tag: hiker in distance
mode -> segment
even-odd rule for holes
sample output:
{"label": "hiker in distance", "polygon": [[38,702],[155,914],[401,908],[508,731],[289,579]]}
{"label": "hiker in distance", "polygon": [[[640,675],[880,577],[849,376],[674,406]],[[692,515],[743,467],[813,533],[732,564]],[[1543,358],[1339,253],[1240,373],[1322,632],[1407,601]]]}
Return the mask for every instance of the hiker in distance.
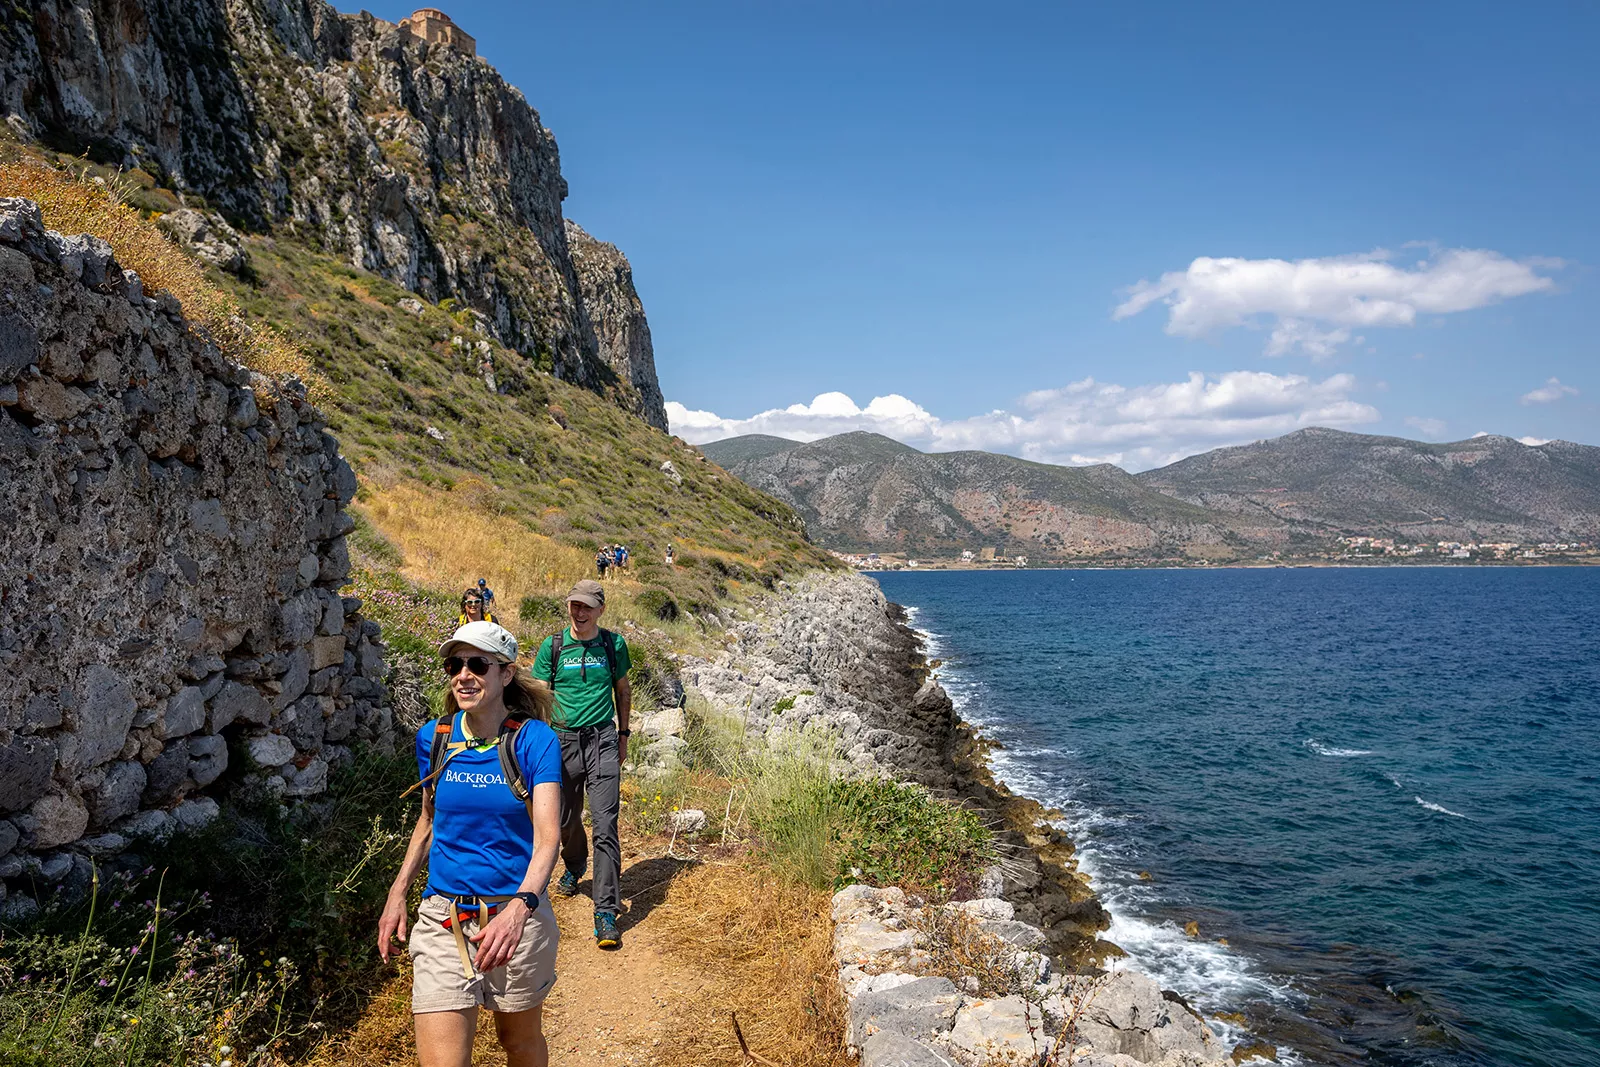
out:
{"label": "hiker in distance", "polygon": [[402,866],[391,887],[377,929],[378,950],[385,962],[407,936],[407,891],[426,859],[429,877],[407,944],[413,964],[412,1010],[421,1067],[470,1067],[479,1007],[490,1009],[508,1067],[548,1067],[548,1047],[542,1031],[542,1005],[554,982],[559,934],[546,892],[559,849],[561,746],[548,724],[549,696],[516,662],[518,641],[505,629],[485,620],[462,625],[439,649],[449,681],[443,718],[422,725],[415,740],[422,805]]}
{"label": "hiker in distance", "polygon": [[594,905],[596,941],[601,948],[620,948],[621,938],[617,927],[621,857],[618,830],[621,768],[626,759],[631,709],[630,656],[624,637],[598,626],[605,609],[605,589],[598,580],[580,580],[567,596],[570,627],[541,643],[532,670],[535,681],[550,686],[553,693],[552,724],[560,743],[562,764],[561,815],[561,850],[565,868],[556,891],[573,896],[588,865],[590,849],[583,823],[584,798],[587,793],[593,832],[594,871],[591,894]]}
{"label": "hiker in distance", "polygon": [[499,621],[489,610],[489,603],[478,588],[469,588],[463,593],[460,603],[460,612],[456,621],[458,628],[472,622],[485,621],[495,623]]}

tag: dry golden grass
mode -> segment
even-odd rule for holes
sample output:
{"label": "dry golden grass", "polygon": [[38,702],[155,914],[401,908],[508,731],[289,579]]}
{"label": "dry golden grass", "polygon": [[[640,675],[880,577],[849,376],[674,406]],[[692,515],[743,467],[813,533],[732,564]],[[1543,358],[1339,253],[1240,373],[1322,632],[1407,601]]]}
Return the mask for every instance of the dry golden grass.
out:
{"label": "dry golden grass", "polygon": [[733,1034],[729,1013],[736,1012],[751,1051],[785,1067],[846,1067],[844,1003],[835,981],[831,945],[830,894],[786,881],[756,858],[693,867],[674,880],[665,901],[650,917],[674,952],[718,977],[718,987],[681,1008],[674,1027],[662,1040],[654,1060],[657,1067],[700,1067],[745,1064]]}
{"label": "dry golden grass", "polygon": [[66,234],[89,233],[108,242],[121,266],[138,273],[147,292],[168,291],[178,300],[187,318],[205,327],[218,346],[232,359],[276,380],[292,374],[305,383],[311,400],[322,404],[329,396],[325,380],[315,371],[306,355],[290,340],[266,324],[247,325],[235,300],[207,280],[200,264],[168,238],[154,222],[120,200],[112,186],[86,180],[67,171],[32,161],[0,163],[0,195],[25,197],[39,203],[46,227]]}
{"label": "dry golden grass", "polygon": [[369,482],[358,506],[372,524],[404,556],[403,576],[429,588],[464,589],[482,576],[493,589],[511,594],[495,600],[502,621],[521,623],[517,605],[521,598],[534,593],[561,597],[577,579],[592,576],[593,566],[591,555],[531,530],[524,522],[496,513],[492,490],[480,480],[467,479],[448,491],[403,482],[386,487]]}

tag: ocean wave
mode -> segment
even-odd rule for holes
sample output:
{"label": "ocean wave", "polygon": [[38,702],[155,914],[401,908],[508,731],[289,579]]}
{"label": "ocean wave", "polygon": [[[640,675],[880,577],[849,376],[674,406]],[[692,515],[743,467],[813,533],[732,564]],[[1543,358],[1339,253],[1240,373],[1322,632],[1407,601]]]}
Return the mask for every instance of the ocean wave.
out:
{"label": "ocean wave", "polygon": [[1417,804],[1430,811],[1458,818],[1466,819],[1470,817],[1433,803],[1426,800],[1419,796],[1414,796],[1414,799]]}
{"label": "ocean wave", "polygon": [[1325,745],[1313,737],[1303,742],[1303,746],[1322,756],[1343,758],[1367,756],[1374,753],[1370,750],[1365,750],[1333,747]]}

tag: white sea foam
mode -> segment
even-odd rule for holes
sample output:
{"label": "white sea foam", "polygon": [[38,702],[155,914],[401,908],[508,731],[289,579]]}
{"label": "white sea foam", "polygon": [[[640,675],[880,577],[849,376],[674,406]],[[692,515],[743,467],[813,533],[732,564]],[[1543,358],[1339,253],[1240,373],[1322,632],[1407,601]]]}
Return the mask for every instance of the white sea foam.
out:
{"label": "white sea foam", "polygon": [[1334,747],[1325,745],[1313,737],[1303,742],[1303,746],[1322,756],[1344,758],[1367,756],[1373,754],[1371,750],[1364,750]]}
{"label": "white sea foam", "polygon": [[1428,801],[1419,796],[1414,796],[1415,802],[1427,810],[1454,817],[1461,818],[1470,818],[1465,815]]}
{"label": "white sea foam", "polygon": [[[1019,744],[1007,748],[1016,731],[1004,717],[990,712],[980,683],[947,662],[939,676],[959,715],[1001,746],[990,751],[989,762],[994,777],[1012,791],[1063,812],[1055,824],[1075,842],[1078,870],[1088,878],[1112,918],[1105,937],[1128,952],[1130,965],[1155,979],[1163,988],[1175,989],[1206,1012],[1235,1010],[1246,1001],[1297,1002],[1303,998],[1292,989],[1262,974],[1256,962],[1217,943],[1191,939],[1172,922],[1156,922],[1140,917],[1161,903],[1155,888],[1131,874],[1143,866],[1127,828],[1132,820],[1127,816],[1091,807],[1076,799],[1083,781],[1062,775],[1059,767],[1040,766],[1040,758],[1072,756],[1072,751]],[[944,635],[920,629],[930,659],[948,654]],[[1280,1049],[1280,1064],[1293,1065],[1305,1062],[1291,1049]],[[1224,1023],[1210,1024],[1225,1037],[1237,1039],[1242,1033]],[[1367,754],[1333,749],[1331,754]]]}

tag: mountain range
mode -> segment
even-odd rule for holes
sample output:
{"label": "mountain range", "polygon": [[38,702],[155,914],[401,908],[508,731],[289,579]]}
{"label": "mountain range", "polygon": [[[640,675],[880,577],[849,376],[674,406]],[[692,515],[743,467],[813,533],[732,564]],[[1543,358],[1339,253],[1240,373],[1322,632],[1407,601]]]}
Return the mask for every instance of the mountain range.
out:
{"label": "mountain range", "polygon": [[1208,452],[1135,475],[1108,464],[1067,468],[978,451],[927,454],[877,434],[854,431],[806,444],[757,434],[706,444],[701,451],[740,479],[790,504],[805,518],[809,532],[827,547],[846,552],[889,552],[942,557],[991,546],[1000,554],[1053,558],[1107,555],[1224,557],[1324,548],[1340,536],[1373,536],[1420,543],[1443,541],[1533,542],[1593,538],[1600,534],[1600,448],[1558,441],[1532,446],[1498,435],[1440,444],[1310,427],[1275,439]]}

